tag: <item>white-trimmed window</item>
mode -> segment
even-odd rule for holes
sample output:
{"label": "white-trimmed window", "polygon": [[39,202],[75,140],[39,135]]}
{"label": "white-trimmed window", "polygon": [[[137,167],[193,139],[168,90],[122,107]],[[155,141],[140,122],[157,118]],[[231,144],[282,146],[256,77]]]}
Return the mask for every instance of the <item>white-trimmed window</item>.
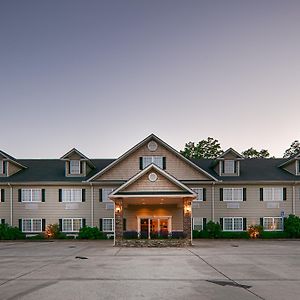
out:
{"label": "white-trimmed window", "polygon": [[0,160],[0,173],[1,175],[5,174],[4,161],[2,160]]}
{"label": "white-trimmed window", "polygon": [[281,217],[264,217],[263,220],[263,227],[265,231],[283,231],[283,218]]}
{"label": "white-trimmed window", "polygon": [[203,218],[201,217],[193,217],[193,230],[199,231],[203,230]]}
{"label": "white-trimmed window", "polygon": [[224,171],[223,169],[224,174],[234,174],[235,172],[235,162],[234,160],[230,160],[226,159],[225,161],[224,159]]}
{"label": "white-trimmed window", "polygon": [[197,194],[197,198],[193,201],[203,201],[204,199],[204,193],[203,188],[192,188],[192,190]]}
{"label": "white-trimmed window", "polygon": [[143,156],[142,159],[142,167],[143,169],[147,167],[148,166],[153,163],[154,164],[161,168],[163,168],[163,156]]}
{"label": "white-trimmed window", "polygon": [[25,218],[27,219],[22,219],[22,232],[30,232],[35,233],[42,232],[42,219],[32,218]]}
{"label": "white-trimmed window", "polygon": [[22,195],[21,200],[23,202],[41,202],[42,200],[42,190],[40,189],[22,189],[21,194]]}
{"label": "white-trimmed window", "polygon": [[103,218],[102,221],[102,231],[105,232],[113,232],[114,230],[114,218]]}
{"label": "white-trimmed window", "polygon": [[115,189],[113,188],[103,188],[102,191],[102,202],[114,202],[109,198],[109,194],[113,192],[112,191]]}
{"label": "white-trimmed window", "polygon": [[70,160],[70,174],[73,175],[79,175],[81,172],[80,167],[81,163],[80,160]]}
{"label": "white-trimmed window", "polygon": [[62,219],[62,231],[65,232],[79,232],[79,231],[82,227],[82,218],[66,218]]}
{"label": "white-trimmed window", "polygon": [[243,188],[223,188],[223,201],[243,201]]}
{"label": "white-trimmed window", "polygon": [[284,188],[280,187],[273,187],[271,188],[263,188],[263,201],[283,201],[283,192]]}
{"label": "white-trimmed window", "polygon": [[62,189],[62,202],[82,202],[82,189]]}
{"label": "white-trimmed window", "polygon": [[224,217],[223,220],[223,231],[243,231],[243,218],[241,217]]}

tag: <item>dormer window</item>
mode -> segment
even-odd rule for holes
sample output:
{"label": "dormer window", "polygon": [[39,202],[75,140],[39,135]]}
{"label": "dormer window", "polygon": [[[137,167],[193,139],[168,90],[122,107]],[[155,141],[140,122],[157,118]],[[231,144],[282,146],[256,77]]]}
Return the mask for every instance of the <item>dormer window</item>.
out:
{"label": "dormer window", "polygon": [[2,160],[0,160],[0,175],[6,174],[5,173],[4,161]]}
{"label": "dormer window", "polygon": [[80,167],[81,163],[80,160],[70,160],[70,174],[73,175],[79,175],[81,172]]}
{"label": "dormer window", "polygon": [[154,164],[161,168],[161,169],[165,169],[166,167],[166,158],[162,156],[142,156],[144,157],[140,157],[140,168],[141,170],[146,168],[148,166],[153,163]]}
{"label": "dormer window", "polygon": [[235,172],[235,161],[233,160],[224,160],[224,174],[234,174]]}

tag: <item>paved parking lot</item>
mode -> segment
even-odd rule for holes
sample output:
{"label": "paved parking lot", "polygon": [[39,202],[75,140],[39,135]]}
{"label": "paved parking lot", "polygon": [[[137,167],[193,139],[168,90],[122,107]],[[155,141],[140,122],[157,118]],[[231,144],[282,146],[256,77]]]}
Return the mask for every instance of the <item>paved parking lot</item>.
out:
{"label": "paved parking lot", "polygon": [[173,248],[151,248],[147,249],[113,248],[111,241],[83,241],[33,242],[0,242],[0,299],[56,299],[160,299],[273,299],[299,299],[300,291],[300,241],[196,241],[194,247],[177,249]]}

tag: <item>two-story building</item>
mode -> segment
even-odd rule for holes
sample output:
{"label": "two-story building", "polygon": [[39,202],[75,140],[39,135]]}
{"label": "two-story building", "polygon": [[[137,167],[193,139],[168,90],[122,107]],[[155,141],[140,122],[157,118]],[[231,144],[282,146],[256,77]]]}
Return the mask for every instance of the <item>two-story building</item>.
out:
{"label": "two-story building", "polygon": [[117,159],[90,159],[74,148],[59,159],[17,159],[0,150],[0,221],[18,227],[27,234],[34,234],[42,232],[48,224],[58,223],[62,231],[69,234],[76,234],[82,226],[97,226],[102,231],[115,236],[115,245],[122,245],[124,232],[137,232],[139,237],[150,239],[159,235],[177,235],[183,237],[186,245],[192,240],[191,230],[203,230],[209,220],[220,223],[224,231],[244,231],[251,224],[262,224],[265,230],[283,230],[283,217],[292,214],[300,215],[299,181],[300,177],[300,154],[288,159],[246,159],[234,150],[230,148],[215,160],[205,159],[187,159],[165,142],[152,134]]}

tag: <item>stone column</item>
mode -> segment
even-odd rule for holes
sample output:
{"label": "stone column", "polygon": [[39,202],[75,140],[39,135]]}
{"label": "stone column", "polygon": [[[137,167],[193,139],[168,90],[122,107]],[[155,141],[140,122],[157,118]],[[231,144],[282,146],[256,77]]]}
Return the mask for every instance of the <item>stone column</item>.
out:
{"label": "stone column", "polygon": [[116,199],[115,202],[115,244],[116,246],[120,246],[122,245],[123,235],[123,200],[121,199]]}
{"label": "stone column", "polygon": [[191,221],[192,205],[192,201],[188,198],[184,198],[183,201],[183,232],[186,237],[187,243],[189,246],[191,243],[191,225],[192,227]]}

